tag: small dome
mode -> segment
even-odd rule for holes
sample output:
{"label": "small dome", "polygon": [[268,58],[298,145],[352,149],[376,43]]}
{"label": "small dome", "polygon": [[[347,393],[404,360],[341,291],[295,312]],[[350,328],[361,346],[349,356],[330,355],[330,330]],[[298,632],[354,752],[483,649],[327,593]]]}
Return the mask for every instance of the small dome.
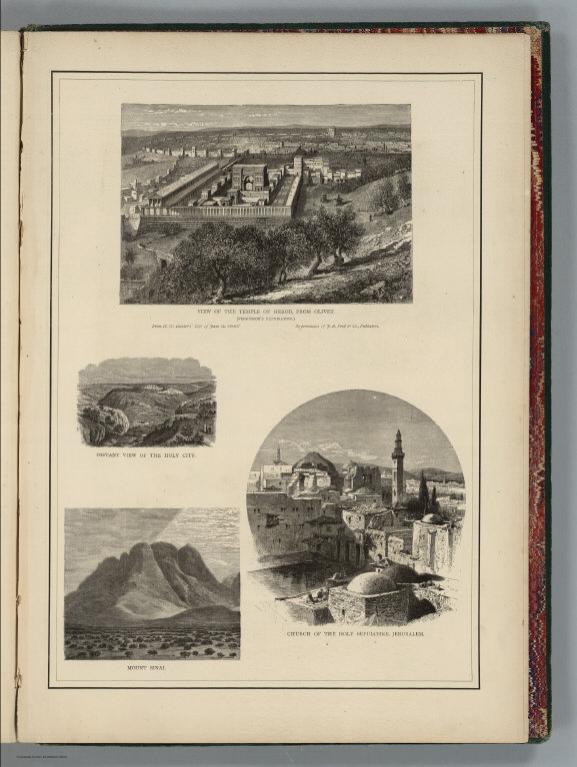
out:
{"label": "small dome", "polygon": [[390,578],[383,574],[370,572],[372,573],[362,573],[351,580],[347,587],[347,590],[354,593],[365,595],[374,595],[391,592],[398,590],[395,584]]}
{"label": "small dome", "polygon": [[442,524],[446,521],[438,514],[434,513],[430,513],[425,515],[422,519],[423,522],[430,524]]}

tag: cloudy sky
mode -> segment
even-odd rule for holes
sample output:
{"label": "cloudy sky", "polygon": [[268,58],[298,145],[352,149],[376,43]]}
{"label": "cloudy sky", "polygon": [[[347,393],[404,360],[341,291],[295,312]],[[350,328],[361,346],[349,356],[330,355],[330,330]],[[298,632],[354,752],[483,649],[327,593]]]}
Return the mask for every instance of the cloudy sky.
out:
{"label": "cloudy sky", "polygon": [[317,105],[313,106],[239,105],[204,106],[153,104],[122,104],[122,130],[177,131],[191,131],[210,128],[255,127],[308,126],[363,127],[374,125],[410,125],[410,105],[401,104],[389,105]]}
{"label": "cloudy sky", "polygon": [[457,456],[448,439],[437,425],[421,411],[404,401],[385,394],[363,390],[352,390],[329,394],[306,403],[293,411],[275,427],[265,440],[254,461],[253,469],[257,469],[264,463],[270,463],[275,456],[277,445],[280,445],[282,458],[292,464],[308,451],[315,450],[333,462],[344,463],[351,461],[390,466],[396,431],[401,429],[406,468],[416,470],[427,467],[459,472],[461,468]]}
{"label": "cloudy sky", "polygon": [[193,358],[181,359],[146,358],[123,358],[106,360],[98,364],[89,365],[79,373],[80,386],[101,383],[185,383],[213,378],[209,368],[201,366],[199,362]]}
{"label": "cloudy sky", "polygon": [[191,508],[187,509],[67,509],[65,517],[65,594],[75,590],[82,580],[89,575],[104,558],[111,556],[119,557],[123,552],[128,552],[133,545],[140,542],[152,543],[156,541],[168,542],[180,548],[186,544],[190,544],[199,551],[208,567],[219,580],[227,575],[239,572],[239,547],[238,510],[231,508]]}

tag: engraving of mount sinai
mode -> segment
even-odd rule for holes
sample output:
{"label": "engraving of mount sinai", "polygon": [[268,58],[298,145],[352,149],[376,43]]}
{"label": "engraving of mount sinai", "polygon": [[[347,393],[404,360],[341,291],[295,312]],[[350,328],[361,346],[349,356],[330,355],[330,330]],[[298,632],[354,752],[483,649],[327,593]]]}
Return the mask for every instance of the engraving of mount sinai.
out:
{"label": "engraving of mount sinai", "polygon": [[65,519],[65,658],[69,660],[157,659],[180,660],[238,660],[240,651],[240,595],[238,510],[229,508],[191,508],[187,509],[67,509]]}
{"label": "engraving of mount sinai", "polygon": [[395,303],[412,301],[412,178],[411,110],[409,104],[228,106],[147,104],[122,104],[122,155],[120,287],[120,303],[195,304],[224,303]]}

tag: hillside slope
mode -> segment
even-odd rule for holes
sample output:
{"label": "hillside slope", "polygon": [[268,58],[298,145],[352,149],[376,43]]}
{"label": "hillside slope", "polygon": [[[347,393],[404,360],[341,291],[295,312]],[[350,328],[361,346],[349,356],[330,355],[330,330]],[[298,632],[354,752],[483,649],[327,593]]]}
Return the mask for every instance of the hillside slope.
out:
{"label": "hillside slope", "polygon": [[127,417],[131,427],[138,425],[147,425],[160,423],[175,412],[178,407],[187,399],[185,394],[177,389],[170,389],[158,391],[138,387],[133,389],[121,388],[112,389],[99,401],[100,407],[109,407],[123,411]]}

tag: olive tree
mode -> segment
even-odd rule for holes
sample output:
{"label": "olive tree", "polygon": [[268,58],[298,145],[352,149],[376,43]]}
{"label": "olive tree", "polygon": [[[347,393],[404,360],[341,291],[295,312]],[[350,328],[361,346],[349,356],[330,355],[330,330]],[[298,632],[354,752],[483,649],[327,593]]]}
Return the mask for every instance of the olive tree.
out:
{"label": "olive tree", "polygon": [[355,211],[349,208],[331,214],[321,207],[318,216],[318,225],[322,234],[322,238],[326,245],[327,250],[333,254],[335,266],[341,266],[344,262],[342,253],[352,251],[358,244],[363,232],[363,227],[357,222]]}
{"label": "olive tree", "polygon": [[233,227],[226,224],[217,225],[210,221],[193,230],[187,238],[180,243],[174,254],[174,260],[167,272],[162,289],[175,297],[177,302],[186,302],[206,298],[217,303],[223,299],[231,282],[232,275],[240,257],[240,252]]}
{"label": "olive tree", "polygon": [[373,209],[377,211],[383,211],[388,214],[394,212],[398,207],[398,197],[395,191],[392,180],[390,178],[377,185],[373,193],[371,201]]}

